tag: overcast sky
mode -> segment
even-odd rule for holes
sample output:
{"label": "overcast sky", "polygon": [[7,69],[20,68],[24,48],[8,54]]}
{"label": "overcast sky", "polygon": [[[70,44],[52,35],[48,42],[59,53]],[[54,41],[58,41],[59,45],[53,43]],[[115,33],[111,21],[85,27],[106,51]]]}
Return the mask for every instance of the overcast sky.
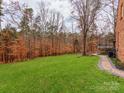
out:
{"label": "overcast sky", "polygon": [[[69,0],[10,0],[12,1],[19,1],[21,3],[26,3],[29,7],[33,8],[35,16],[38,11],[38,6],[39,8],[38,3],[41,3],[39,2],[43,1],[49,5],[50,9],[51,9],[55,10],[61,13],[64,17],[67,28],[69,28],[71,31],[72,21],[71,14],[72,8],[70,3]],[[98,26],[105,26],[103,24],[105,23],[101,22],[102,20],[96,24],[100,25]],[[4,2],[8,2],[9,0],[3,0]],[[105,10],[110,10],[108,8]],[[107,1],[109,0],[104,0]],[[117,1],[119,0],[114,0]],[[103,13],[102,14],[103,16]]]}
{"label": "overcast sky", "polygon": [[[49,4],[50,9],[51,9],[55,10],[59,12],[63,15],[65,20],[66,26],[68,26],[68,28],[71,28],[72,22],[70,21],[73,21],[69,19],[71,19],[71,5],[69,1],[70,0],[10,0],[13,1],[19,1],[21,3],[26,3],[29,7],[33,8],[35,16],[38,10],[38,6],[39,8],[38,3],[41,3],[39,2],[43,1],[48,4]],[[9,2],[9,0],[2,0],[5,2]]]}

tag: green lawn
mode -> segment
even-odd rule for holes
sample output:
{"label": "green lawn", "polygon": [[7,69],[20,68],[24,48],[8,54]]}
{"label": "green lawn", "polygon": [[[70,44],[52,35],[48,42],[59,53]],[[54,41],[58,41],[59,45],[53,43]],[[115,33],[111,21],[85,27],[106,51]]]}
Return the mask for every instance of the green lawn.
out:
{"label": "green lawn", "polygon": [[13,64],[1,64],[0,67],[0,93],[124,93],[124,79],[118,78],[120,77],[113,76],[110,74],[106,72],[99,70],[98,66],[97,66],[99,59],[99,58],[95,56],[89,57],[79,57],[76,55],[63,55],[65,56],[61,56],[49,57],[39,58],[26,62],[19,63]]}

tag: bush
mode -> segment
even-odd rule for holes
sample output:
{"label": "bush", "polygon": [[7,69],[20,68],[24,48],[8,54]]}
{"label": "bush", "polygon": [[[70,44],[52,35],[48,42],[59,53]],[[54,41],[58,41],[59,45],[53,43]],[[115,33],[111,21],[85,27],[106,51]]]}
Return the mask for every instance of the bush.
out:
{"label": "bush", "polygon": [[124,63],[123,63],[119,60],[116,58],[111,58],[111,59],[113,63],[118,69],[123,70],[124,70]]}

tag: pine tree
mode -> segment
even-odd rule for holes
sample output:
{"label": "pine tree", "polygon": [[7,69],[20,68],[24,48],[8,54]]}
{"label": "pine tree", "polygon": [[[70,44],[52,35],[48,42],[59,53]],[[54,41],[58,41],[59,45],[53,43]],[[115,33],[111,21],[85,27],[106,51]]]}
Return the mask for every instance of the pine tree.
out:
{"label": "pine tree", "polygon": [[33,11],[32,8],[27,8],[24,10],[24,14],[20,24],[21,24],[20,28],[21,26],[21,31],[24,36],[25,40],[27,45],[26,45],[29,51],[28,50],[27,56],[28,58],[32,58],[32,53],[31,40],[33,38],[30,38],[32,34],[30,26],[31,28],[31,25],[29,24],[31,20],[33,15]]}

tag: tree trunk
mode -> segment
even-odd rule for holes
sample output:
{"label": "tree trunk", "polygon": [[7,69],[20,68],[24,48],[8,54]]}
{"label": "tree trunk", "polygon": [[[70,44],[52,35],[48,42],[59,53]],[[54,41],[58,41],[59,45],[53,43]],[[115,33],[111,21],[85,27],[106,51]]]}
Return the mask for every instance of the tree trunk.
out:
{"label": "tree trunk", "polygon": [[86,37],[84,35],[84,39],[83,42],[84,40],[83,45],[83,54],[81,54],[85,56],[86,54]]}

